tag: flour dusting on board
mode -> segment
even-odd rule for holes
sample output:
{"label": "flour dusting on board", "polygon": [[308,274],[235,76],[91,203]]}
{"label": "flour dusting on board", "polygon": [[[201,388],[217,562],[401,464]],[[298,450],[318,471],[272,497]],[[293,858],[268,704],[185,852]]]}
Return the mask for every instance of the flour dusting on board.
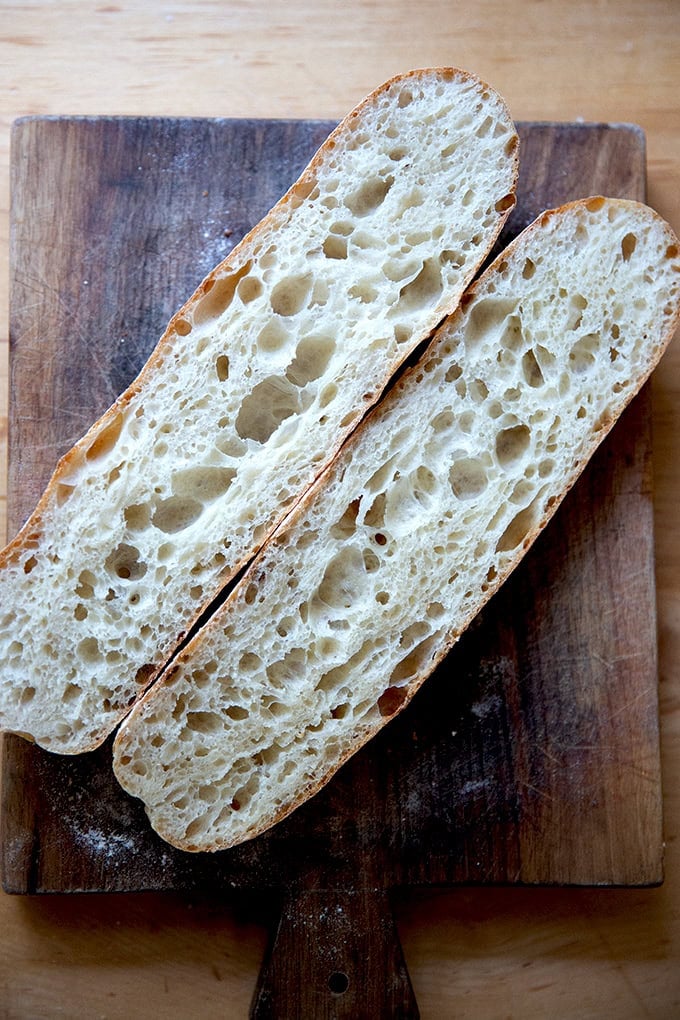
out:
{"label": "flour dusting on board", "polygon": [[103,856],[108,860],[117,856],[121,851],[132,852],[138,849],[137,840],[133,834],[113,833],[105,833],[95,827],[87,827],[79,828],[75,827],[72,832],[75,841],[81,848],[99,856]]}

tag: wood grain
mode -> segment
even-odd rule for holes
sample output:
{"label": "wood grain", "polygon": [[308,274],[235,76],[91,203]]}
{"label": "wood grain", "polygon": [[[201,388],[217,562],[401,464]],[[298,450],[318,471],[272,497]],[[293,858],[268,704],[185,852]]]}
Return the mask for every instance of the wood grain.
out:
{"label": "wood grain", "polygon": [[[10,124],[19,114],[101,114],[282,117],[339,117],[380,80],[407,67],[452,62],[480,73],[502,91],[515,118],[640,123],[647,136],[650,203],[680,231],[680,65],[677,60],[680,7],[675,0],[573,0],[477,0],[473,5],[431,0],[416,5],[399,0],[387,4],[345,0],[339,17],[337,4],[294,0],[287,3],[161,0],[122,4],[28,2],[4,5],[0,60],[0,465],[4,465],[7,410],[8,169]],[[660,889],[488,888],[414,890],[396,901],[399,931],[423,1019],[505,1017],[529,1020],[615,1016],[627,1020],[671,1017],[679,1012],[680,896],[680,704],[678,685],[680,656],[680,346],[676,340],[653,378],[655,510],[667,881]],[[0,926],[6,935],[0,967],[0,1015],[11,1020],[53,1020],[58,1016],[127,1020],[140,1010],[179,1020],[246,1016],[264,944],[263,914],[229,894],[0,897]],[[5,471],[0,467],[0,534],[5,532]]]}
{"label": "wood grain", "polygon": [[[180,889],[297,890],[286,911],[259,987],[255,1015],[265,1016],[278,995],[299,997],[313,987],[317,1016],[319,988],[337,1006],[337,992],[317,970],[328,963],[323,949],[342,944],[351,902],[364,904],[350,930],[365,933],[367,920],[390,886],[463,883],[653,884],[661,879],[661,851],[648,392],[628,412],[530,556],[406,713],[348,765],[325,791],[271,833],[232,852],[190,857],[165,847],[148,828],[140,806],[121,792],[110,775],[109,747],[75,760],[55,758],[14,737],[4,740],[2,845],[5,887],[14,891]],[[25,520],[57,457],[138,371],[176,303],[285,189],[330,127],[329,123],[135,120],[25,120],[15,133],[12,389],[10,467],[12,525]],[[604,126],[522,125],[523,155],[520,201],[504,241],[547,206],[596,191],[643,197],[645,153],[637,130]],[[378,976],[389,966],[405,1015],[416,1015],[399,951],[386,935],[366,957]],[[352,894],[334,923],[317,924],[315,953],[309,954],[309,898],[320,890],[334,902]],[[365,947],[361,941],[329,974],[348,976],[347,1009]],[[65,215],[56,238],[47,202],[56,192]],[[278,961],[284,947],[300,983]],[[206,265],[191,265],[191,251],[201,251]],[[633,580],[617,595],[622,575]]]}

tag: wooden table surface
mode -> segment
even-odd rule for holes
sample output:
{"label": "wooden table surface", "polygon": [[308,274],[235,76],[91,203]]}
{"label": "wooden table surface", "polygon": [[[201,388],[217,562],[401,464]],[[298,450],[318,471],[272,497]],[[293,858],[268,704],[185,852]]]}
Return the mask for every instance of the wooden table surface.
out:
{"label": "wooden table surface", "polygon": [[[0,484],[4,485],[8,387],[7,326],[9,130],[13,118],[25,114],[105,114],[338,118],[376,84],[402,69],[430,64],[453,64],[473,70],[501,90],[516,119],[636,122],[648,135],[648,201],[680,232],[680,8],[677,0],[487,0],[424,0],[420,3],[312,0],[164,3],[153,0],[113,3],[0,2]],[[675,340],[653,380],[655,497],[662,745],[667,879],[658,890],[454,889],[410,893],[397,901],[396,913],[407,964],[423,1018],[670,1017],[680,1014],[680,555],[680,343]],[[0,1018],[105,1017],[246,1017],[266,939],[267,903],[160,895],[16,898],[0,894]],[[0,489],[0,533],[5,529],[5,488]]]}

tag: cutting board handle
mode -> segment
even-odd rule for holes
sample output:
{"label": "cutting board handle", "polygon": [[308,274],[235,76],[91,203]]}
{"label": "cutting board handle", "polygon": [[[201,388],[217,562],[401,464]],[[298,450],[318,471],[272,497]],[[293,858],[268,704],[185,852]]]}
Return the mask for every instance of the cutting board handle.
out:
{"label": "cutting board handle", "polygon": [[252,1020],[375,1020],[386,1018],[417,1020],[419,1012],[404,959],[387,892],[381,889],[344,890],[340,889],[298,890],[287,897],[263,963],[251,1008]]}

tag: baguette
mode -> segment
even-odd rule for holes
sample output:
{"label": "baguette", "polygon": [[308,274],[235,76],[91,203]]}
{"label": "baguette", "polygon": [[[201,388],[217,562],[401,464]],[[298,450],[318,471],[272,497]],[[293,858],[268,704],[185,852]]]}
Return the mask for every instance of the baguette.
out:
{"label": "baguette", "polygon": [[327,463],[402,362],[455,305],[492,246],[514,202],[518,139],[501,97],[473,76],[453,69],[427,69],[394,78],[365,99],[330,136],[286,196],[205,280],[173,319],[137,380],[60,462],[32,517],[0,556],[0,728],[21,732],[52,752],[75,753],[95,748],[112,731],[220,592],[254,554]]}
{"label": "baguette", "polygon": [[188,851],[223,849],[261,833],[315,793],[357,749],[401,710],[534,541],[606,433],[658,362],[680,316],[680,261],[677,238],[657,215],[639,203],[595,197],[544,214],[507,248],[466,294],[460,308],[439,330],[425,353],[374,409],[243,576],[227,600],[122,725],[114,743],[114,771],[125,790],[144,801],[151,824],[166,841]]}

